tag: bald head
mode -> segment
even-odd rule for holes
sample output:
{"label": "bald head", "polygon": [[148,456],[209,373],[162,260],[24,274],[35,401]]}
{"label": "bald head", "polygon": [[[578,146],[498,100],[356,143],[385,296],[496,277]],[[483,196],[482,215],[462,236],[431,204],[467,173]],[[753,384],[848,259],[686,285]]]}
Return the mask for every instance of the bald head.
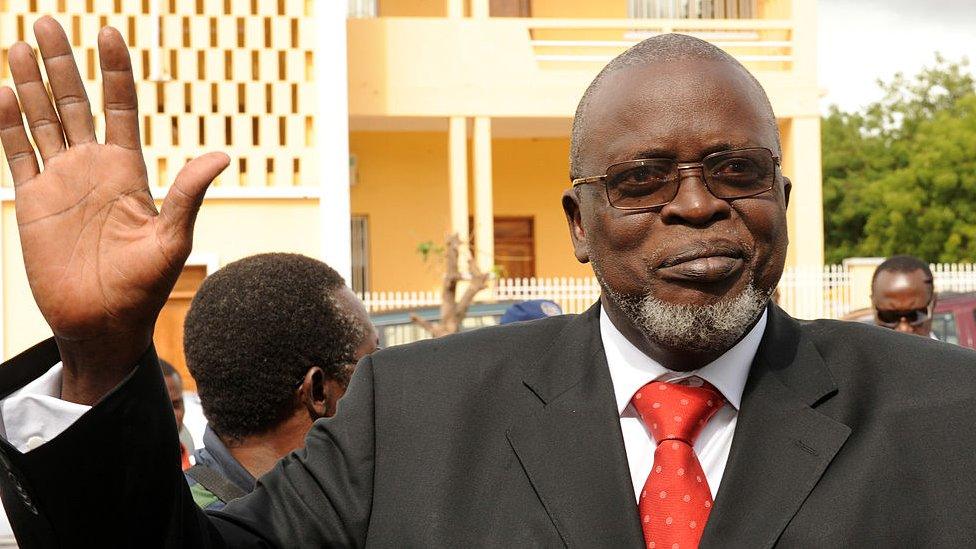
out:
{"label": "bald head", "polygon": [[594,79],[585,91],[577,109],[572,126],[570,160],[570,179],[598,174],[581,173],[582,169],[590,105],[599,96],[598,92],[605,81],[616,72],[629,67],[693,60],[714,63],[726,63],[742,71],[747,77],[746,82],[761,103],[766,115],[763,119],[769,124],[776,137],[777,148],[775,152],[779,153],[779,138],[777,122],[767,95],[755,77],[733,57],[723,50],[707,42],[690,36],[679,34],[666,34],[649,38],[633,46],[609,62]]}

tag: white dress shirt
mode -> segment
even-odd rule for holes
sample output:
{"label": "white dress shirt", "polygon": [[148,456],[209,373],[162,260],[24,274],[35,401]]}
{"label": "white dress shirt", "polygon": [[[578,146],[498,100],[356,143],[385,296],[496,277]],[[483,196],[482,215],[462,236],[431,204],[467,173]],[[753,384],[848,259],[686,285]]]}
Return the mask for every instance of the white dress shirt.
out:
{"label": "white dress shirt", "polygon": [[[91,407],[62,400],[58,398],[61,392],[61,364],[59,363],[43,374],[0,402],[0,430],[7,441],[21,452],[27,452],[54,438],[66,429],[86,412]],[[0,503],[0,541],[11,538],[13,534],[7,516]]]}
{"label": "white dress shirt", "polygon": [[767,323],[767,312],[763,313],[756,325],[733,347],[714,361],[696,371],[680,372],[669,370],[646,355],[626,339],[610,320],[605,310],[601,310],[600,329],[621,423],[621,427],[636,500],[639,496],[652,467],[657,443],[632,406],[631,399],[640,388],[652,381],[694,384],[703,379],[715,387],[725,397],[726,403],[707,423],[695,443],[694,447],[714,499],[721,482],[729,454],[744,386]]}

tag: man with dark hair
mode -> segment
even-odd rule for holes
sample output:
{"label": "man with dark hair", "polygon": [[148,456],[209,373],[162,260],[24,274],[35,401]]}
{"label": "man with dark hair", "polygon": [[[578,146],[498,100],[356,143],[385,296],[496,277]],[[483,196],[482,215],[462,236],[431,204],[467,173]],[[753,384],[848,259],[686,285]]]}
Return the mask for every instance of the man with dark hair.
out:
{"label": "man with dark hair", "polygon": [[871,299],[877,325],[903,332],[932,338],[932,315],[938,298],[934,289],[934,277],[927,263],[913,256],[907,255],[896,255],[882,262],[875,271],[872,278]]}
{"label": "man with dark hair", "polygon": [[[156,439],[123,428],[124,423],[158,424],[164,402],[147,333],[189,250],[193,219],[208,184],[228,158],[203,156],[185,167],[157,217],[145,188],[131,70],[122,36],[108,28],[100,37],[106,104],[131,109],[107,117],[107,145],[94,145],[79,98],[68,39],[51,19],[41,19],[35,30],[50,77],[69,147],[51,138],[51,106],[28,47],[16,44],[9,55],[27,118],[51,167],[39,170],[12,90],[0,90],[0,133],[15,177],[22,247],[34,295],[56,337],[0,367],[0,390],[10,393],[32,376],[63,370],[62,399],[95,406],[62,434],[29,453],[0,445],[4,501],[22,541],[55,543],[82,538],[135,546],[157,543],[213,547],[388,546],[750,547],[973,546],[976,541],[976,469],[971,448],[976,445],[974,352],[871,327],[834,321],[799,322],[768,302],[785,266],[790,181],[781,173],[777,124],[764,92],[745,68],[718,48],[690,36],[664,35],[650,38],[611,62],[586,93],[573,127],[572,187],[561,198],[577,260],[591,263],[604,292],[588,312],[477,330],[375,353],[361,361],[335,417],[316,422],[303,448],[280,461],[251,494],[212,514],[196,510],[172,460],[154,459],[175,432],[160,423]],[[103,180],[83,168],[113,154],[125,155]],[[64,208],[74,190],[97,202],[85,208]],[[91,221],[82,216],[106,208],[121,213]],[[84,442],[115,437],[93,453]]]}
{"label": "man with dark hair", "polygon": [[271,253],[248,257],[227,265],[208,277],[195,295],[184,324],[184,345],[188,367],[196,382],[202,408],[209,423],[204,436],[204,447],[194,454],[196,466],[187,473],[195,502],[205,509],[220,509],[230,498],[226,493],[242,495],[254,490],[255,479],[268,472],[278,460],[301,446],[315,419],[332,416],[358,360],[375,350],[378,336],[361,301],[346,286],[342,277],[324,262],[296,254]]}
{"label": "man with dark hair", "polygon": [[189,459],[190,454],[193,450],[192,440],[183,423],[185,412],[185,408],[182,379],[178,371],[167,361],[163,359],[158,359],[175,417],[180,440],[181,465],[184,471],[191,466]]}

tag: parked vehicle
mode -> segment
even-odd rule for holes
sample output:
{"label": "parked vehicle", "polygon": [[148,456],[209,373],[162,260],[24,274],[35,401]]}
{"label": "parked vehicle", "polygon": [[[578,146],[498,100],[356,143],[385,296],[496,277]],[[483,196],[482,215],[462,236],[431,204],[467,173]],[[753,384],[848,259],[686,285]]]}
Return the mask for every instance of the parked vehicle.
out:
{"label": "parked vehicle", "polygon": [[[971,348],[976,349],[976,292],[970,293],[940,293],[933,314],[932,332],[939,340]],[[857,309],[844,316],[842,320],[848,320],[874,324],[874,314],[871,308]]]}
{"label": "parked vehicle", "polygon": [[[380,347],[386,347],[403,344],[430,338],[426,330],[411,321],[410,314],[416,314],[425,320],[436,321],[440,318],[439,306],[405,309],[371,314],[371,319],[379,334]],[[517,301],[510,301],[491,303],[475,303],[471,305],[466,316],[461,325],[461,330],[465,331],[486,326],[496,325],[506,309]]]}

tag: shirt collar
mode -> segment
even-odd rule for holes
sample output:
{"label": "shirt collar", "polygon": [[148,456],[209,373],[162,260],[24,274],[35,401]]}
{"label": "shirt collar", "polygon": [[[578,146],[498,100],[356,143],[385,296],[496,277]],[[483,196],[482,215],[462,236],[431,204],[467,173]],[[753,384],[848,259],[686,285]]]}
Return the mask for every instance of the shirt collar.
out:
{"label": "shirt collar", "polygon": [[233,456],[208,423],[206,427],[203,439],[204,447],[193,453],[196,463],[204,464],[213,469],[242,490],[249,493],[255,489],[256,480]]}
{"label": "shirt collar", "polygon": [[715,387],[736,410],[740,408],[742,394],[751,365],[756,354],[767,323],[767,311],[765,310],[757,323],[738,343],[712,362],[697,370],[689,372],[677,372],[668,369],[646,355],[630,342],[610,320],[605,310],[601,306],[600,325],[601,335],[617,402],[618,411],[622,416],[634,393],[644,385],[652,381],[676,381],[694,376],[703,379]]}

